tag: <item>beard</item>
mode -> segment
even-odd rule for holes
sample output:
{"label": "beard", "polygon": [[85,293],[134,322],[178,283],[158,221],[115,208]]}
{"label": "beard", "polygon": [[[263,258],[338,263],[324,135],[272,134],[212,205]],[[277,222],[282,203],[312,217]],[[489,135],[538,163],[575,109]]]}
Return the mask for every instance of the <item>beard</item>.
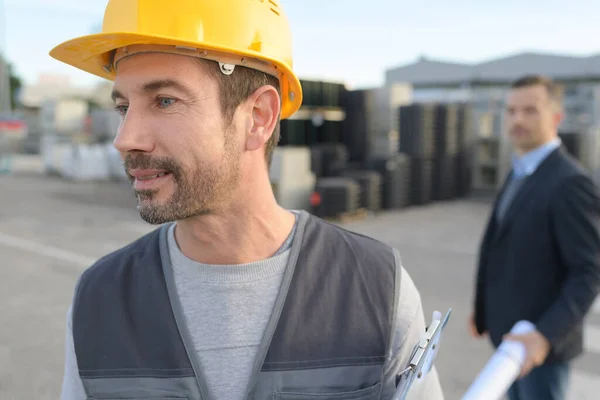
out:
{"label": "beard", "polygon": [[[172,158],[153,156],[141,153],[133,155],[128,153],[124,163],[126,171],[133,168],[146,169],[154,169],[168,171],[171,175],[174,187],[172,194],[165,200],[158,200],[160,189],[134,190],[138,203],[138,209],[141,219],[150,224],[157,225],[169,222],[187,219],[213,213],[230,199],[233,192],[238,185],[240,177],[239,158],[232,146],[226,143],[224,155],[218,162],[210,165],[204,165],[197,161],[192,169],[185,169]],[[135,178],[128,176],[133,185]]]}
{"label": "beard", "polygon": [[509,134],[516,136],[516,135],[523,136],[530,136],[531,134],[530,130],[529,130],[524,127],[519,125],[514,125],[516,126],[511,127],[509,132],[511,133]]}

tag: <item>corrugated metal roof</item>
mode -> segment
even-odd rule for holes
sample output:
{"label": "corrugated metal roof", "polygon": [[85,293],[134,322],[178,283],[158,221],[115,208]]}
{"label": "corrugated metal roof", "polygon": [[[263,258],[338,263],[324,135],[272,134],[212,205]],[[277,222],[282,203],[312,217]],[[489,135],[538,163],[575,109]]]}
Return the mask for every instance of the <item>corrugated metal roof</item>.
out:
{"label": "corrugated metal roof", "polygon": [[589,70],[594,71],[600,71],[600,54],[593,56],[588,58],[588,66]]}
{"label": "corrugated metal roof", "polygon": [[434,82],[440,84],[458,82],[469,79],[472,73],[472,66],[468,64],[455,63],[438,61],[434,61],[422,58],[418,62],[386,71],[386,82],[396,82],[400,81],[409,82],[415,84],[428,84]]}
{"label": "corrugated metal roof", "polygon": [[584,57],[528,52],[475,64],[453,63],[422,59],[415,63],[391,69],[386,71],[386,82],[409,82],[416,85],[431,84],[459,84],[471,81],[511,81],[524,74],[542,74],[557,79],[582,79],[594,77],[600,77],[600,55]]}

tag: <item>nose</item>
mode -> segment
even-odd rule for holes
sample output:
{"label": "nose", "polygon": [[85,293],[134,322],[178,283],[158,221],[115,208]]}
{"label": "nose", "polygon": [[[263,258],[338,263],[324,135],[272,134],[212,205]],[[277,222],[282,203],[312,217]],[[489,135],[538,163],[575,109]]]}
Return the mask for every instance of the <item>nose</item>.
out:
{"label": "nose", "polygon": [[151,128],[147,119],[130,107],[125,115],[122,119],[118,129],[117,134],[113,142],[114,147],[123,155],[127,154],[134,151],[141,152],[152,152],[155,147],[155,142],[151,132]]}
{"label": "nose", "polygon": [[524,117],[523,113],[519,110],[514,110],[508,113],[507,112],[506,119],[507,123],[511,126],[520,125],[522,125],[524,121]]}
{"label": "nose", "polygon": [[514,118],[514,122],[517,123],[521,123],[524,119],[524,113],[521,111],[519,110],[515,112]]}

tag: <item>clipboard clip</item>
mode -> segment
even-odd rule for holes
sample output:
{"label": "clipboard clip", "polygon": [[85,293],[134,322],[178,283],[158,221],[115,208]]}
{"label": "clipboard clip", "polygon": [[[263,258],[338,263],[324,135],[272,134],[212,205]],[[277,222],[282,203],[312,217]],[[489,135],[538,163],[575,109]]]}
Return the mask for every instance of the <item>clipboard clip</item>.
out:
{"label": "clipboard clip", "polygon": [[438,352],[441,335],[449,319],[452,309],[448,309],[443,318],[441,313],[438,310],[433,312],[432,322],[428,326],[413,350],[413,354],[405,369],[396,375],[396,391],[392,400],[404,400],[410,392],[410,389],[415,382],[422,379],[431,369]]}

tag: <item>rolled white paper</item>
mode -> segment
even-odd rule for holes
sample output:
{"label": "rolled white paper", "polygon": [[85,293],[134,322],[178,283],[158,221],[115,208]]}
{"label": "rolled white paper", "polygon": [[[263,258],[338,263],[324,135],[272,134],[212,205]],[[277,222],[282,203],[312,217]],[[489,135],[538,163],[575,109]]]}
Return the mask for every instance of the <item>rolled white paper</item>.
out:
{"label": "rolled white paper", "polygon": [[[503,341],[491,358],[472,384],[467,392],[462,398],[462,400],[498,400],[502,398],[519,375],[526,355],[526,350],[522,343],[514,341]],[[511,334],[521,335],[535,330],[535,325],[528,321],[520,321],[515,324],[511,330]]]}

